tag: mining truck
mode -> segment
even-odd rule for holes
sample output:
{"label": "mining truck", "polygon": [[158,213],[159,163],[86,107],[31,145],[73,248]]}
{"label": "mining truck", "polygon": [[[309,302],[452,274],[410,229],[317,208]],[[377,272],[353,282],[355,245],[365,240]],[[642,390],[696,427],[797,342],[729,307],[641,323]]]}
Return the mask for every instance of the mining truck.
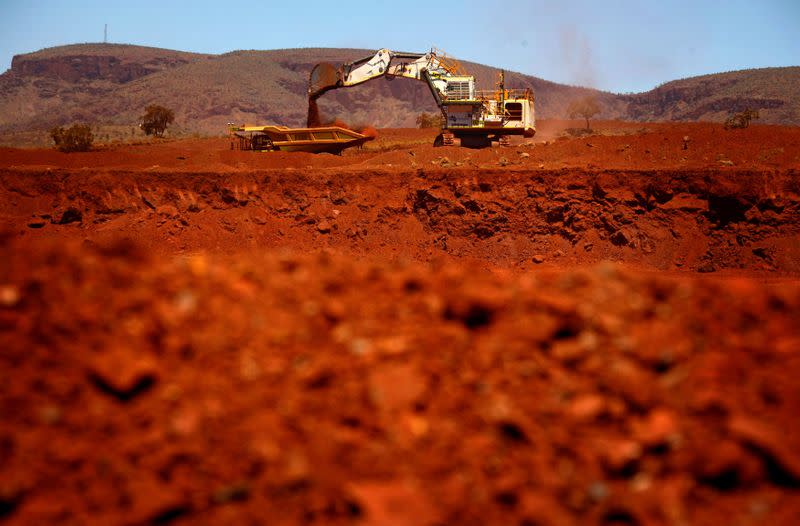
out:
{"label": "mining truck", "polygon": [[442,115],[443,123],[441,132],[434,141],[434,146],[454,144],[454,139],[459,138],[462,146],[477,148],[491,146],[493,140],[507,145],[509,136],[516,135],[531,137],[535,134],[534,95],[530,89],[505,89],[504,74],[501,70],[497,89],[486,91],[477,91],[474,76],[467,74],[457,61],[434,49],[427,53],[409,53],[380,49],[373,55],[353,62],[336,65],[328,63],[318,63],[311,71],[308,89],[309,102],[308,127],[320,126],[316,98],[333,89],[355,86],[381,77],[391,78],[400,77],[422,81],[427,84]]}

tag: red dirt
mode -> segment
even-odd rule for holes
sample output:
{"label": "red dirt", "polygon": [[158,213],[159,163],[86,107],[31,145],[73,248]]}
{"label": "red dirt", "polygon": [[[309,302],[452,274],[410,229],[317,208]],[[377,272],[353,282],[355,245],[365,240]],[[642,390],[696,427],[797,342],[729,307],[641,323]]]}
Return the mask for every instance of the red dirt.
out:
{"label": "red dirt", "polygon": [[374,140],[378,137],[378,132],[374,127],[370,126],[366,126],[357,131],[360,133]]}
{"label": "red dirt", "polygon": [[318,96],[312,96],[314,95],[308,97],[307,125],[308,128],[320,126],[321,120],[320,112],[318,107],[317,100]]}
{"label": "red dirt", "polygon": [[800,135],[799,129],[759,126],[728,132],[712,124],[598,123],[603,135],[556,140],[558,132],[575,124],[544,122],[535,141],[482,151],[430,146],[435,130],[383,130],[370,146],[340,156],[232,151],[219,139],[167,142],[68,155],[44,150],[0,150],[0,382],[0,518],[15,524],[194,524],[198,523],[341,524],[718,524],[720,515],[740,524],[796,524],[800,508],[800,429],[796,424],[800,393],[794,380],[800,373]]}
{"label": "red dirt", "polygon": [[[346,166],[361,170],[375,164],[394,169],[427,168],[447,157],[451,162],[448,168],[468,167],[491,168],[502,166],[507,169],[548,170],[567,168],[587,168],[597,170],[620,170],[709,169],[725,171],[746,169],[765,170],[800,168],[800,127],[789,127],[754,125],[744,130],[724,130],[722,125],[705,123],[647,123],[593,122],[597,135],[579,138],[561,137],[563,130],[580,126],[580,121],[541,121],[535,139],[525,140],[514,137],[512,147],[475,150],[454,147],[434,148],[432,144],[438,130],[382,129],[378,138],[362,150],[348,149],[341,157],[324,154],[261,153],[230,151],[228,138],[201,139],[104,146],[93,152],[68,154],[49,149],[24,149],[0,148],[0,168],[38,169],[57,168],[145,171],[247,171],[275,168],[324,168]],[[682,149],[686,135],[690,138],[687,149]]]}

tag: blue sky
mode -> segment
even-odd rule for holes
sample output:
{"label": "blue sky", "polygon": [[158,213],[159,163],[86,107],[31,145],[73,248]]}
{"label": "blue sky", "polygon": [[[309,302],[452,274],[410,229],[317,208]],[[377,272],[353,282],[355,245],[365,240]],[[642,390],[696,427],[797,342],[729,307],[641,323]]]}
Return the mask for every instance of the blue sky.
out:
{"label": "blue sky", "polygon": [[708,73],[756,67],[800,65],[800,0],[660,1],[577,1],[563,0],[500,2],[482,1],[406,2],[281,1],[247,2],[140,0],[134,2],[63,0],[0,0],[0,72],[9,68],[13,55],[62,44],[102,41],[104,24],[108,24],[109,41],[217,54],[238,49],[272,49],[294,47],[349,47],[425,51],[433,45],[459,58],[518,71],[558,82],[590,86],[616,92],[644,91],[668,80]]}

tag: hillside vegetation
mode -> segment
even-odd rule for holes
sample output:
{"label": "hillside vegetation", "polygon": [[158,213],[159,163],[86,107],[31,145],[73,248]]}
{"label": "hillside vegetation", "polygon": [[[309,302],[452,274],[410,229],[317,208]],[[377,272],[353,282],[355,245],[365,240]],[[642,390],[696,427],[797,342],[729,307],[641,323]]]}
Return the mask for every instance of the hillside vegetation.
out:
{"label": "hillside vegetation", "polygon": [[[372,50],[311,48],[267,51],[237,51],[216,56],[118,44],[78,44],[51,48],[14,57],[11,69],[0,75],[0,133],[33,132],[80,121],[122,130],[132,136],[137,133],[138,119],[147,105],[158,104],[174,109],[176,117],[174,131],[209,134],[223,133],[226,123],[278,123],[291,126],[303,125],[306,117],[306,88],[309,71],[317,62],[341,63],[372,54]],[[506,73],[506,86],[534,89],[538,118],[564,118],[570,101],[595,92],[606,119],[657,120],[723,120],[730,112],[748,108],[760,110],[763,123],[800,124],[800,67],[753,70],[711,75],[667,83],[649,92],[633,95],[620,95],[556,83],[515,72]],[[384,79],[353,88],[334,91],[319,99],[323,117],[379,127],[414,127],[417,114],[436,110],[426,85],[403,79]],[[465,69],[476,76],[480,88],[491,88],[496,81],[498,70],[489,66],[464,62]]]}

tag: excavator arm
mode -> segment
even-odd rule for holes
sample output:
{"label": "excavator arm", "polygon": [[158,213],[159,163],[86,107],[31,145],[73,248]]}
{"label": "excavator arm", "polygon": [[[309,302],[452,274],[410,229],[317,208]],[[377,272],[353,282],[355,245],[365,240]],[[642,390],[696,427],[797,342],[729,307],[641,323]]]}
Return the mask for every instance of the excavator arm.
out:
{"label": "excavator arm", "polygon": [[426,82],[439,106],[446,95],[447,84],[443,77],[455,75],[454,67],[444,59],[432,51],[428,53],[412,53],[394,52],[387,49],[381,49],[371,56],[335,67],[328,63],[317,64],[311,72],[308,93],[310,99],[315,99],[326,92],[337,88],[355,86],[380,77],[402,77]]}

